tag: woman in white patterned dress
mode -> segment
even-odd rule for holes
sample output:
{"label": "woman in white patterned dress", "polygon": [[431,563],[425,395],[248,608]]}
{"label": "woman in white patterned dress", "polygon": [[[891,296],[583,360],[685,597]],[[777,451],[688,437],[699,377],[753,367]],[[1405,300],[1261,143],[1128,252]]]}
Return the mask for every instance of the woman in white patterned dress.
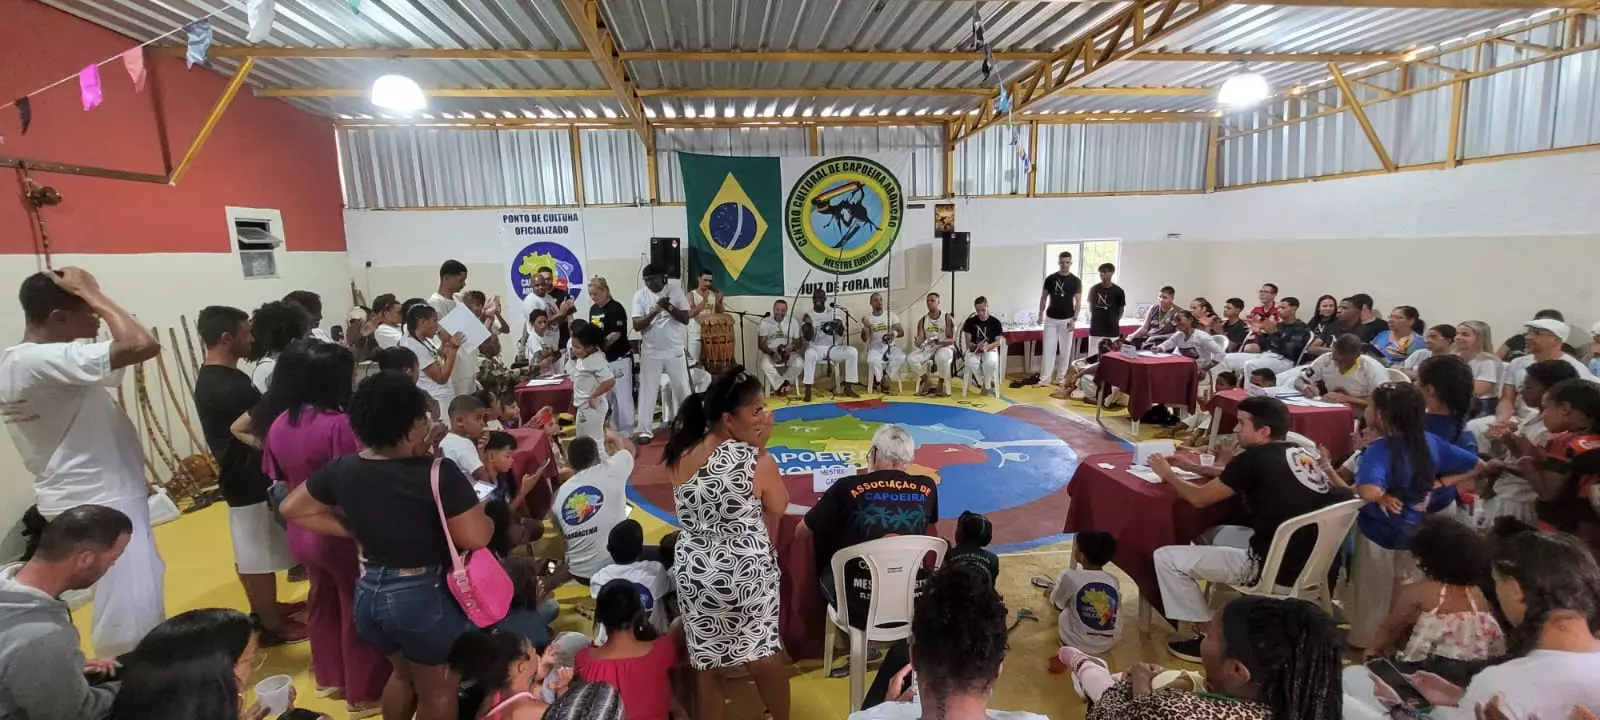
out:
{"label": "woman in white patterned dress", "polygon": [[674,487],[674,497],[681,530],[672,569],[679,596],[691,664],[696,672],[697,720],[719,720],[725,701],[722,684],[724,670],[745,665],[773,719],[789,720],[789,674],[779,658],[779,571],[763,515],[779,517],[788,506],[788,495],[774,458],[763,451],[773,425],[759,378],[737,367],[715,379],[706,391],[689,396],[675,418],[664,456]]}

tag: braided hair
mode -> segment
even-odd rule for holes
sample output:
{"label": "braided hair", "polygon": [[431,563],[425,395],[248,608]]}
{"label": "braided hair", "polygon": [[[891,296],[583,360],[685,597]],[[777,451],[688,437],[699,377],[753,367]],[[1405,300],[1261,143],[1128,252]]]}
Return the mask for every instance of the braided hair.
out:
{"label": "braided hair", "polygon": [[1388,442],[1389,482],[1388,493],[1399,498],[1407,505],[1414,505],[1427,497],[1434,483],[1435,471],[1432,453],[1427,437],[1424,401],[1420,392],[1414,385],[1407,383],[1388,383],[1377,388],[1371,395],[1371,401],[1382,422],[1385,438]]}
{"label": "braided hair", "polygon": [[1273,717],[1300,720],[1339,720],[1342,716],[1341,651],[1337,628],[1333,620],[1317,606],[1302,600],[1251,596],[1242,596],[1228,603],[1223,612],[1224,640],[1223,657],[1243,664],[1249,671],[1251,683],[1258,689],[1258,701],[1272,707]]}
{"label": "braided hair", "polygon": [[1591,633],[1600,634],[1600,567],[1583,542],[1567,533],[1522,532],[1501,539],[1495,544],[1493,570],[1497,580],[1503,578],[1515,581],[1522,589],[1524,606],[1521,619],[1508,631],[1509,658],[1520,657],[1535,649],[1542,630],[1552,614],[1563,610],[1577,613],[1585,618]]}
{"label": "braided hair", "polygon": [[1475,383],[1471,368],[1463,359],[1453,355],[1440,355],[1426,358],[1418,368],[1418,384],[1432,389],[1439,401],[1448,408],[1454,427],[1453,434],[1447,439],[1454,443],[1463,431],[1475,404]]}

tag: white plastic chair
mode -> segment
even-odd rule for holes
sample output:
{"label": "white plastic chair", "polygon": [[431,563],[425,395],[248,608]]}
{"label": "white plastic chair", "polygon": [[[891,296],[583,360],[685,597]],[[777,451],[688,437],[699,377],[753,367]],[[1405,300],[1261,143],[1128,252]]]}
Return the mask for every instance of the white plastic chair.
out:
{"label": "white plastic chair", "polygon": [[1410,377],[1401,369],[1391,367],[1386,369],[1389,381],[1391,382],[1410,383],[1411,381]]}
{"label": "white plastic chair", "polygon": [[1318,453],[1318,448],[1316,442],[1303,435],[1293,431],[1289,431],[1286,437],[1286,441],[1300,447],[1313,453]]}
{"label": "white plastic chair", "polygon": [[[826,609],[826,620],[829,626],[846,632],[850,639],[850,712],[859,711],[864,697],[867,642],[889,642],[908,638],[911,633],[911,622],[919,572],[924,569],[927,556],[931,553],[935,557],[930,571],[942,564],[948,545],[942,538],[917,535],[905,535],[870,541],[841,549],[831,559],[836,603]],[[852,627],[849,617],[848,600],[850,590],[846,581],[846,566],[860,558],[867,567],[872,586],[864,631]],[[834,656],[834,638],[831,628],[825,640],[824,667],[831,670]]]}
{"label": "white plastic chair", "polygon": [[[1311,600],[1317,601],[1326,613],[1332,614],[1332,598],[1328,580],[1329,569],[1355,521],[1363,501],[1353,498],[1289,520],[1279,526],[1263,563],[1260,575],[1255,585],[1246,587],[1233,586],[1242,594]],[[1289,541],[1298,530],[1313,525],[1317,527],[1316,544],[1292,586],[1277,586],[1276,581]],[[1207,586],[1208,600],[1215,583]]]}
{"label": "white plastic chair", "polygon": [[[981,388],[982,380],[977,377],[979,361],[979,356],[971,350],[967,339],[963,333],[959,338],[958,343],[961,349],[961,357],[956,361],[961,363],[960,377],[963,381],[963,397],[967,396],[970,387],[976,384]],[[999,360],[995,367],[988,371],[988,380],[992,382],[997,398],[1000,392],[1000,384],[1004,377],[1003,368],[1006,362],[1008,349],[1006,340],[1002,337],[997,350]]]}

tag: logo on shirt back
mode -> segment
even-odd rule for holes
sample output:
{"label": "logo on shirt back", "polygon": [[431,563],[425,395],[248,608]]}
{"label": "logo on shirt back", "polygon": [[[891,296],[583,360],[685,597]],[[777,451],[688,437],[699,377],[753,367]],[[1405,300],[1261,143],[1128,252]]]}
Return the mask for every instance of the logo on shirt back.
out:
{"label": "logo on shirt back", "polygon": [[633,583],[634,587],[639,594],[642,608],[648,612],[654,609],[655,600],[653,594],[649,588],[642,584],[638,583]]}
{"label": "logo on shirt back", "polygon": [[1285,451],[1285,460],[1295,478],[1308,489],[1320,494],[1326,494],[1330,488],[1329,479],[1316,467],[1316,458],[1309,450],[1296,446],[1288,446]]}
{"label": "logo on shirt back", "polygon": [[593,486],[582,486],[575,489],[567,498],[560,509],[562,519],[569,527],[583,524],[597,514],[603,503],[603,493]]}
{"label": "logo on shirt back", "polygon": [[1115,629],[1117,613],[1120,602],[1118,590],[1108,584],[1100,582],[1090,582],[1079,589],[1074,598],[1074,609],[1081,622],[1090,630],[1109,632]]}

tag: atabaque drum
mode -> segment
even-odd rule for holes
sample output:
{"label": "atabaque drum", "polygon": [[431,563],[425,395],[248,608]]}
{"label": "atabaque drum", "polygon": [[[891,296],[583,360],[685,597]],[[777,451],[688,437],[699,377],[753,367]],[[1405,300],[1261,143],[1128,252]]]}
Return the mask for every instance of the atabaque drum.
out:
{"label": "atabaque drum", "polygon": [[710,313],[699,316],[701,345],[701,363],[706,371],[713,374],[720,374],[730,370],[734,367],[735,331],[735,323],[732,315],[724,313]]}

